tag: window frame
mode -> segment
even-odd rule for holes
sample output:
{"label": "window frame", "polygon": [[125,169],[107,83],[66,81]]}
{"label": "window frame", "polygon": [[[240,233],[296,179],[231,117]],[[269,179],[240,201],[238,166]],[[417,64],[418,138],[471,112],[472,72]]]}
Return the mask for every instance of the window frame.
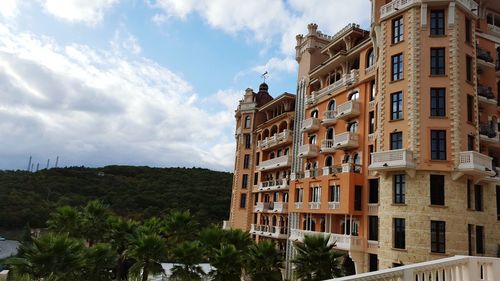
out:
{"label": "window frame", "polygon": [[406,235],[405,230],[406,226],[405,219],[403,218],[393,218],[393,248],[398,249],[406,249],[405,236]]}
{"label": "window frame", "polygon": [[446,70],[445,69],[446,65],[445,61],[446,53],[446,48],[442,47],[433,47],[431,48],[430,49],[430,75],[433,76],[442,76],[446,74]]}
{"label": "window frame", "polygon": [[437,221],[431,220],[431,252],[434,253],[446,253],[446,222],[444,221]]}
{"label": "window frame", "polygon": [[430,146],[431,152],[430,159],[433,160],[443,161],[447,160],[447,143],[446,130],[431,130],[430,133]]}
{"label": "window frame", "polygon": [[391,38],[391,42],[392,44],[396,44],[402,42],[404,39],[404,16],[400,16],[392,20],[391,25],[392,34]]}
{"label": "window frame", "polygon": [[398,131],[396,132],[390,133],[390,150],[404,149],[403,148],[403,133],[402,131]]}
{"label": "window frame", "polygon": [[442,88],[441,87],[437,88],[431,88],[430,95],[430,116],[435,117],[446,117],[446,88]]}
{"label": "window frame", "polygon": [[246,193],[241,193],[240,200],[240,209],[242,209],[246,208]]}
{"label": "window frame", "polygon": [[404,73],[403,68],[404,60],[403,53],[399,53],[392,56],[391,57],[391,81],[398,81],[403,80],[404,76],[403,75]]}
{"label": "window frame", "polygon": [[405,174],[396,174],[394,175],[393,176],[393,204],[405,204],[405,197],[406,181]]}
{"label": "window frame", "polygon": [[393,93],[390,96],[390,102],[391,104],[390,109],[391,113],[390,117],[391,117],[390,121],[402,120],[404,119],[403,104],[403,93],[404,92],[401,91]]}
{"label": "window frame", "polygon": [[442,175],[431,174],[429,178],[430,180],[430,204],[436,206],[444,206],[445,204],[445,177],[446,176]]}
{"label": "window frame", "polygon": [[445,21],[445,11],[442,9],[435,9],[430,11],[430,18],[429,23],[430,35],[433,36],[444,36],[446,31],[445,30],[446,26]]}

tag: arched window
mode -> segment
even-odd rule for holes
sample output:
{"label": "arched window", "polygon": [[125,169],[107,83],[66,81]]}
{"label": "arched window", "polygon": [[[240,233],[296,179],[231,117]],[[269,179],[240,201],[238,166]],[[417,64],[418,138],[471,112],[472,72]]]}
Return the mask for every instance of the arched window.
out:
{"label": "arched window", "polygon": [[348,131],[352,133],[356,133],[358,130],[358,123],[356,122],[350,122],[347,127]]}
{"label": "arched window", "polygon": [[250,116],[247,115],[245,118],[245,124],[244,128],[248,128],[246,129],[250,128],[251,124],[251,120]]}
{"label": "arched window", "polygon": [[331,156],[327,156],[325,160],[325,167],[329,167],[333,166],[333,157]]}
{"label": "arched window", "polygon": [[373,48],[369,50],[367,54],[366,66],[367,68],[373,65],[374,65],[375,61],[375,57]]}
{"label": "arched window", "polygon": [[278,132],[278,128],[275,124],[271,129],[271,134],[270,132],[271,136],[273,136]]}
{"label": "arched window", "polygon": [[335,133],[333,128],[328,128],[327,131],[326,135],[326,139],[332,140],[334,137]]}
{"label": "arched window", "polygon": [[316,144],[316,135],[310,135],[309,138],[309,143],[312,144]]}
{"label": "arched window", "polygon": [[336,101],[332,99],[333,100],[330,100],[328,104],[328,109],[326,110],[335,110],[336,106]]}
{"label": "arched window", "polygon": [[350,155],[347,153],[345,153],[343,157],[342,163],[350,163]]}
{"label": "arched window", "polygon": [[283,202],[288,202],[289,200],[288,196],[288,192],[284,192],[283,195]]}
{"label": "arched window", "polygon": [[311,117],[314,118],[318,118],[318,110],[313,110],[311,113]]}
{"label": "arched window", "polygon": [[361,158],[359,154],[357,153],[356,152],[353,156],[354,168],[354,172],[357,173],[361,172]]}
{"label": "arched window", "polygon": [[349,93],[348,100],[358,100],[359,98],[359,93],[360,92],[356,91],[354,92],[350,94]]}

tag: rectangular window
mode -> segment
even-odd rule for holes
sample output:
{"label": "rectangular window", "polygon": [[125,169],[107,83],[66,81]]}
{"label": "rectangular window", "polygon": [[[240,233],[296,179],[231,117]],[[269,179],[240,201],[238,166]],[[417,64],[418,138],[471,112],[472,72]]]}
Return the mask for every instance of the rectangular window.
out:
{"label": "rectangular window", "polygon": [[378,236],[379,232],[378,227],[378,217],[376,216],[368,216],[369,227],[368,240],[377,241],[378,241]]}
{"label": "rectangular window", "polygon": [[241,195],[240,204],[240,208],[245,208],[246,206],[246,194],[242,193]]}
{"label": "rectangular window", "polygon": [[431,88],[431,98],[430,102],[431,106],[430,110],[431,112],[431,116],[445,116],[446,114],[446,107],[445,96],[446,96],[445,92],[446,88]]}
{"label": "rectangular window", "polygon": [[369,179],[369,202],[367,203],[374,204],[379,202],[379,180],[378,178],[376,179]]}
{"label": "rectangular window", "polygon": [[431,10],[430,15],[430,34],[433,36],[437,36],[444,35],[445,33],[445,15],[444,10]]}
{"label": "rectangular window", "polygon": [[405,202],[405,175],[403,174],[393,175],[393,184],[394,194],[393,203],[402,204],[406,203]]}
{"label": "rectangular window", "polygon": [[431,221],[431,252],[436,253],[445,253],[446,251],[446,246],[445,248],[446,243],[445,234],[445,222],[443,221]]}
{"label": "rectangular window", "polygon": [[483,190],[481,185],[475,185],[474,188],[474,192],[475,210],[478,211],[483,211]]}
{"label": "rectangular window", "polygon": [[393,221],[394,236],[393,243],[393,247],[399,249],[405,249],[405,219],[401,218],[394,218]]}
{"label": "rectangular window", "polygon": [[446,131],[444,130],[431,130],[431,159],[434,160],[445,160],[447,159],[446,154]]}
{"label": "rectangular window", "polygon": [[373,134],[375,130],[375,116],[374,111],[370,111],[369,114],[369,134]]}
{"label": "rectangular window", "polygon": [[329,186],[329,202],[340,202],[340,185],[331,185],[333,186]]}
{"label": "rectangular window", "polygon": [[375,80],[371,80],[373,81],[370,81],[370,101],[376,100],[375,99],[376,91],[376,87]]}
{"label": "rectangular window", "polygon": [[403,54],[401,53],[391,57],[391,61],[392,63],[391,65],[392,81],[395,81],[403,79]]}
{"label": "rectangular window", "polygon": [[256,185],[258,184],[258,173],[254,173],[254,175],[253,184]]}
{"label": "rectangular window", "polygon": [[473,237],[474,233],[473,228],[475,227],[471,224],[468,224],[468,255],[471,256],[473,255]]}
{"label": "rectangular window", "polygon": [[404,30],[404,26],[403,17],[402,16],[397,18],[392,21],[392,42],[393,44],[401,42],[403,39]]}
{"label": "rectangular window", "polygon": [[362,186],[358,185],[355,185],[354,204],[354,210],[359,211],[363,210],[362,209]]}
{"label": "rectangular window", "polygon": [[471,35],[472,29],[471,20],[468,18],[466,18],[465,21],[465,41],[468,43],[472,42],[471,41]]}
{"label": "rectangular window", "polygon": [[471,57],[467,55],[466,58],[466,80],[470,82],[472,82],[472,57]]}
{"label": "rectangular window", "polygon": [[467,209],[472,209],[472,203],[473,187],[472,180],[467,180]]}
{"label": "rectangular window", "polygon": [[430,197],[431,205],[439,205],[444,206],[445,204],[445,180],[444,175],[430,175]]}
{"label": "rectangular window", "polygon": [[296,191],[295,202],[303,202],[303,188],[297,188]]}
{"label": "rectangular window", "polygon": [[479,254],[483,254],[485,253],[484,244],[484,226],[482,226],[476,225],[476,253]]}
{"label": "rectangular window", "polygon": [[260,201],[257,200],[259,200],[259,196],[258,195],[260,194],[256,193],[254,195],[254,205],[258,205],[256,204]]}
{"label": "rectangular window", "polygon": [[469,122],[473,122],[474,110],[474,97],[471,95],[467,95],[467,121]]}
{"label": "rectangular window", "polygon": [[403,119],[403,94],[402,92],[399,92],[391,94],[391,120],[398,120]]}
{"label": "rectangular window", "polygon": [[311,187],[310,190],[309,202],[320,202],[321,196],[321,188],[318,186],[314,187]]}
{"label": "rectangular window", "polygon": [[245,154],[244,157],[243,167],[244,169],[248,169],[249,168],[250,160],[250,156],[249,154]]}
{"label": "rectangular window", "polygon": [[251,146],[251,138],[250,134],[244,134],[245,146],[246,149],[249,149]]}
{"label": "rectangular window", "polygon": [[390,141],[391,139],[390,145],[390,149],[393,150],[398,149],[402,149],[403,147],[403,139],[402,132],[395,132],[390,134]]}
{"label": "rectangular window", "polygon": [[444,75],[445,73],[445,48],[431,48],[431,53],[430,51],[431,59],[431,67],[430,71],[431,75]]}
{"label": "rectangular window", "polygon": [[369,164],[373,163],[372,162],[372,154],[374,151],[374,145],[370,145],[368,146],[369,152]]}
{"label": "rectangular window", "polygon": [[260,163],[260,154],[258,151],[256,154],[255,160],[256,162],[255,164],[257,167]]}
{"label": "rectangular window", "polygon": [[242,177],[242,188],[245,189],[248,187],[248,174],[243,174]]}
{"label": "rectangular window", "polygon": [[497,215],[497,220],[499,220],[500,222],[500,187],[498,184],[496,187],[496,199]]}
{"label": "rectangular window", "polygon": [[378,266],[378,256],[375,254],[368,254],[369,256],[369,272],[378,271],[379,267]]}
{"label": "rectangular window", "polygon": [[474,151],[475,143],[475,137],[471,135],[468,135],[467,138],[468,141],[467,144],[468,151]]}

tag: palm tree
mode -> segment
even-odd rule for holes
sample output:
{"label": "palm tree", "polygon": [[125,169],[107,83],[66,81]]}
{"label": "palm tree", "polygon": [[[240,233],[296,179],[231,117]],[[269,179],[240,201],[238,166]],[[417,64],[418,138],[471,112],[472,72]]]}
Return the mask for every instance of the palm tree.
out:
{"label": "palm tree", "polygon": [[48,221],[47,222],[49,229],[58,233],[67,233],[71,237],[79,237],[82,229],[82,218],[81,214],[79,210],[73,207],[69,206],[63,206],[56,209],[56,211],[51,213]]}
{"label": "palm tree", "polygon": [[174,280],[186,281],[190,281],[201,280],[201,276],[205,274],[200,265],[203,255],[203,249],[198,241],[194,241],[190,242],[186,241],[180,244],[175,248],[173,250],[173,255],[175,262],[180,264],[173,266],[171,279]]}
{"label": "palm tree", "polygon": [[282,276],[281,270],[283,267],[283,257],[281,253],[277,250],[275,244],[270,241],[262,241],[250,247],[248,255],[246,262],[246,273],[250,276],[251,280],[256,281],[282,281]]}
{"label": "palm tree", "polygon": [[213,255],[215,250],[220,249],[221,245],[223,242],[225,238],[226,231],[216,226],[209,226],[201,231],[200,234],[200,241],[204,249],[206,257],[207,256],[211,256]]}
{"label": "palm tree", "polygon": [[210,263],[215,269],[210,272],[213,281],[229,281],[240,280],[242,273],[242,268],[243,262],[241,253],[237,249],[234,245],[230,244],[222,244],[219,250],[215,250],[214,255],[210,259]]}
{"label": "palm tree", "polygon": [[198,226],[189,211],[173,211],[164,219],[165,231],[164,235],[170,242],[175,244],[179,242],[186,241],[190,241],[194,240],[196,235]]}
{"label": "palm tree", "polygon": [[109,207],[98,200],[94,200],[88,202],[86,206],[83,208],[82,215],[82,231],[90,247],[91,247],[96,243],[102,240],[103,236],[109,231],[109,227],[108,222],[110,215]]}
{"label": "palm tree", "polygon": [[47,234],[33,239],[32,243],[25,243],[21,244],[18,257],[9,259],[7,263],[13,266],[15,272],[21,274],[26,274],[35,279],[46,278],[50,277],[56,280],[80,280],[80,273],[84,265],[84,247],[81,241],[71,238],[66,234]]}
{"label": "palm tree", "polygon": [[163,273],[164,271],[161,265],[161,261],[166,257],[166,245],[163,239],[158,234],[145,234],[141,233],[132,243],[130,251],[130,257],[136,260],[134,265],[130,269],[133,274],[139,275],[142,269],[142,281],[147,281],[149,273],[156,274]]}
{"label": "palm tree", "polygon": [[115,266],[117,257],[115,252],[112,248],[110,244],[104,243],[99,243],[90,248],[86,249],[84,254],[85,262],[84,275],[88,280],[99,281],[107,281],[111,280],[112,276],[111,271]]}
{"label": "palm tree", "polygon": [[331,244],[328,243],[329,239],[327,237],[319,236],[306,236],[304,238],[303,243],[297,243],[293,245],[297,251],[297,257],[292,261],[295,266],[295,272],[300,280],[307,281],[317,281],[339,277],[343,274],[340,266],[339,259],[342,255],[333,251],[335,243]]}
{"label": "palm tree", "polygon": [[230,244],[234,245],[237,250],[242,254],[246,254],[250,246],[254,243],[250,236],[249,232],[244,231],[239,229],[233,229],[229,230],[224,230],[224,243]]}
{"label": "palm tree", "polygon": [[120,281],[128,279],[128,270],[127,263],[128,265],[127,250],[129,249],[134,238],[135,231],[138,227],[138,222],[131,220],[126,220],[116,216],[112,216],[108,221],[110,228],[106,239],[111,245],[114,250],[115,250],[117,257],[115,269],[116,279]]}

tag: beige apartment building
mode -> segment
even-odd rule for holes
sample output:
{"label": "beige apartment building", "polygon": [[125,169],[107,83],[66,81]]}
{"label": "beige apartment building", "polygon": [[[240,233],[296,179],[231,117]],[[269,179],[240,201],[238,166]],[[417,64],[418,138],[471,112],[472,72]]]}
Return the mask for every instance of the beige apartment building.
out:
{"label": "beige apartment building", "polygon": [[293,243],[302,240],[305,235],[324,235],[337,244],[335,249],[345,252],[350,258],[346,265],[347,273],[359,273],[458,255],[498,256],[500,252],[500,0],[443,0],[373,0],[365,4],[372,9],[371,29],[366,31],[355,24],[350,24],[332,36],[321,33],[315,24],[309,24],[307,34],[297,36],[296,57],[298,65],[297,95],[284,94],[272,100],[267,91],[267,85],[263,85],[257,94],[248,89],[236,112],[237,126],[236,136],[237,144],[234,184],[229,227],[248,230],[257,239],[274,239],[290,260],[294,256]]}

